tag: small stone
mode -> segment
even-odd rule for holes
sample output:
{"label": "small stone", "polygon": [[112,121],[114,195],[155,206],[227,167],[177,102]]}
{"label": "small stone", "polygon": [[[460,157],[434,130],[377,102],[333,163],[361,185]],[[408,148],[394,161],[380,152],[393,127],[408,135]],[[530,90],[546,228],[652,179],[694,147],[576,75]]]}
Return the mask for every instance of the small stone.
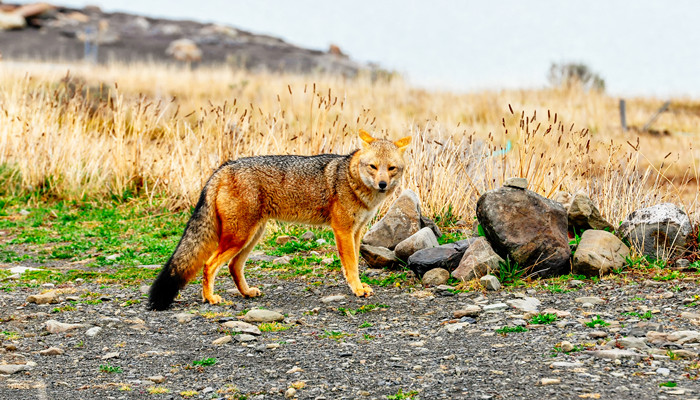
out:
{"label": "small stone", "polygon": [[552,378],[542,378],[540,382],[543,386],[556,384],[560,384],[561,382],[561,380],[560,379]]}
{"label": "small stone", "polygon": [[656,371],[656,373],[663,376],[667,376],[670,374],[670,370],[667,368],[658,368]]}
{"label": "small stone", "polygon": [[282,256],[274,259],[272,262],[273,264],[278,265],[287,265],[290,263],[291,259],[291,257],[287,255],[286,256]]}
{"label": "small stone", "polygon": [[685,269],[689,267],[690,265],[690,261],[687,259],[682,258],[677,260],[676,259],[675,266],[676,268],[681,269]]}
{"label": "small stone", "polygon": [[288,235],[280,235],[282,236],[278,236],[275,240],[275,243],[278,245],[283,245],[293,240],[294,240],[294,238]]}
{"label": "small stone", "polygon": [[641,361],[642,355],[633,351],[629,350],[615,349],[606,349],[602,350],[590,351],[588,353],[592,355],[597,358],[611,359],[614,360],[630,359],[636,361]]}
{"label": "small stone", "polygon": [[285,393],[285,398],[289,398],[288,399],[295,397],[297,392],[293,387],[291,387],[287,389]]}
{"label": "small stone", "polygon": [[560,319],[571,317],[571,313],[569,311],[565,311],[552,308],[547,308],[543,310],[543,313],[548,314],[554,314]]}
{"label": "small stone", "polygon": [[575,347],[574,346],[571,342],[567,341],[563,341],[560,343],[560,347],[562,351],[568,353],[574,350]]}
{"label": "small stone", "polygon": [[297,366],[294,366],[294,367],[286,371],[287,374],[291,374],[304,371],[303,370],[303,369]]}
{"label": "small stone", "polygon": [[45,328],[48,332],[53,333],[60,333],[68,331],[85,327],[87,325],[81,324],[75,324],[63,323],[53,320],[49,320],[45,322]]}
{"label": "small stone", "polygon": [[252,309],[245,314],[243,320],[247,322],[280,322],[284,320],[284,315],[278,312],[269,310],[257,309]]}
{"label": "small stone", "polygon": [[45,293],[32,295],[28,296],[26,300],[28,303],[43,304],[51,304],[58,303],[58,295],[55,290],[51,290]]}
{"label": "small stone", "polygon": [[574,280],[569,281],[569,286],[571,287],[575,287],[584,286],[585,284],[585,282],[583,281],[574,279]]}
{"label": "small stone", "polygon": [[226,335],[212,341],[212,344],[215,345],[222,345],[228,343],[232,341],[232,337],[230,335]]}
{"label": "small stone", "polygon": [[118,352],[109,352],[102,356],[101,359],[104,360],[115,358],[118,358],[120,353]]}
{"label": "small stone", "polygon": [[506,179],[506,180],[503,185],[504,186],[516,188],[521,189],[527,189],[528,183],[527,179],[518,177],[513,177]]}
{"label": "small stone", "polygon": [[625,338],[620,338],[615,340],[608,343],[609,346],[619,348],[642,349],[647,349],[648,347],[644,338],[627,337]]}
{"label": "small stone", "polygon": [[109,261],[115,261],[122,255],[120,254],[114,254],[112,255],[106,256],[105,259]]}
{"label": "small stone", "polygon": [[28,364],[6,364],[4,365],[0,365],[0,374],[7,375],[13,374],[19,372],[28,370],[33,369],[30,367],[26,365]]}
{"label": "small stone", "polygon": [[248,342],[256,340],[256,337],[252,335],[248,334],[240,334],[235,336],[237,341],[242,342]]}
{"label": "small stone", "polygon": [[375,268],[389,268],[394,266],[398,261],[395,252],[385,247],[362,244],[360,247],[360,254],[370,267]]}
{"label": "small stone", "polygon": [[256,326],[242,321],[228,321],[221,324],[225,327],[233,331],[243,333],[259,336],[261,333],[260,329]]}
{"label": "small stone", "polygon": [[576,301],[574,302],[583,304],[584,303],[588,303],[594,305],[598,305],[605,304],[605,300],[602,299],[598,297],[589,296],[587,297],[579,297],[574,300]]}
{"label": "small stone", "polygon": [[301,240],[308,241],[312,241],[316,239],[316,236],[314,232],[310,231],[305,231],[300,237]]}
{"label": "small stone", "polygon": [[585,365],[581,362],[553,362],[550,366],[550,368],[579,368]]}
{"label": "small stone", "polygon": [[195,315],[191,313],[178,313],[174,315],[174,316],[180,324],[186,324],[190,322],[194,319]]}
{"label": "small stone", "polygon": [[603,331],[592,331],[587,335],[591,338],[595,339],[599,339],[606,338],[608,335],[608,333]]}
{"label": "small stone", "polygon": [[267,349],[276,349],[280,347],[280,344],[278,343],[269,343],[265,345],[266,350]]}
{"label": "small stone", "polygon": [[541,303],[538,299],[531,297],[526,297],[521,299],[517,299],[507,300],[506,303],[511,306],[521,311],[528,312],[536,312]]}
{"label": "small stone", "polygon": [[495,291],[500,289],[501,285],[499,281],[498,282],[498,278],[492,275],[488,274],[480,278],[480,282],[482,286],[488,290]]}
{"label": "small stone", "polygon": [[322,246],[328,243],[327,242],[325,239],[321,238],[320,238],[315,241],[319,246]]}
{"label": "small stone", "polygon": [[397,258],[406,261],[414,253],[425,248],[435,247],[439,246],[436,236],[433,230],[428,227],[424,227],[414,234],[397,244],[394,250]]}
{"label": "small stone", "polygon": [[89,337],[94,337],[99,334],[102,330],[102,328],[100,327],[92,327],[85,332],[85,335]]}
{"label": "small stone", "polygon": [[154,376],[150,376],[145,379],[155,383],[158,384],[164,383],[166,380],[166,378],[164,376],[160,375],[156,375]]}
{"label": "small stone", "polygon": [[504,303],[497,303],[493,304],[489,304],[484,306],[483,309],[484,312],[498,312],[506,310],[508,307],[508,305]]}
{"label": "small stone", "polygon": [[479,315],[482,311],[481,307],[477,305],[469,305],[464,308],[457,310],[453,312],[453,316],[456,320],[457,319],[464,317],[475,317]]}
{"label": "small stone", "polygon": [[44,356],[61,355],[65,352],[61,349],[56,347],[50,347],[50,348],[43,350],[39,351],[39,354]]}
{"label": "small stone", "polygon": [[692,343],[696,343],[700,342],[700,332],[696,331],[679,331],[668,334],[667,339],[672,342],[675,342],[681,345]]}
{"label": "small stone", "polygon": [[450,274],[446,269],[440,268],[435,268],[426,272],[422,278],[422,283],[424,287],[427,287],[443,285],[448,281]]}
{"label": "small stone", "polygon": [[343,300],[347,297],[343,294],[340,294],[336,295],[332,295],[321,298],[321,302],[327,304],[327,303],[338,302]]}
{"label": "small stone", "polygon": [[460,322],[458,323],[454,323],[445,325],[445,330],[450,333],[453,333],[464,328],[464,327],[469,325],[469,323],[467,322]]}

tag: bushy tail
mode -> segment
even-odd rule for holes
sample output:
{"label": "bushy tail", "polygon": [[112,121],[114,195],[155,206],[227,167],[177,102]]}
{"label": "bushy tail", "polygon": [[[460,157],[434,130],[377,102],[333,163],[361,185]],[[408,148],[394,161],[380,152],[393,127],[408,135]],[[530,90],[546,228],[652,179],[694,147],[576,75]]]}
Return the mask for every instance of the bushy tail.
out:
{"label": "bushy tail", "polygon": [[208,183],[203,189],[196,207],[174,252],[162,269],[150,288],[148,306],[149,310],[164,310],[170,307],[178,293],[202,268],[206,259],[214,250],[217,244],[218,238],[215,206],[213,202],[214,192],[211,197],[207,195],[208,188],[214,186]]}

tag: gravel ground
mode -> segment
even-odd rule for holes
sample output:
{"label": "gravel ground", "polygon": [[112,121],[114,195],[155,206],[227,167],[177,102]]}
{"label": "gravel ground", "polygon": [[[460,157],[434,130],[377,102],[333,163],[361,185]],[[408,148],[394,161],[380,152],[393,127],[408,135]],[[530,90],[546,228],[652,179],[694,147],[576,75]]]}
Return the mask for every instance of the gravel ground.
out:
{"label": "gravel ground", "polygon": [[[303,399],[459,399],[540,399],[544,398],[641,399],[700,399],[700,362],[697,276],[666,282],[615,279],[583,282],[569,281],[557,286],[462,292],[423,288],[419,285],[376,287],[374,297],[353,298],[337,270],[312,278],[304,276],[281,279],[279,272],[251,266],[249,281],[262,287],[264,296],[252,300],[239,297],[229,276],[219,276],[216,287],[227,301],[215,306],[199,303],[200,285],[188,284],[171,311],[157,312],[145,310],[145,286],[115,285],[76,281],[53,288],[50,284],[0,293],[0,313],[3,336],[0,364],[24,365],[24,371],[0,375],[0,399],[56,399],[207,398],[264,399],[291,397]],[[554,308],[561,316],[551,324],[532,325],[528,314],[512,306],[454,319],[454,311],[477,305],[482,307],[530,297],[540,300],[539,311]],[[245,318],[244,312],[255,307],[284,313],[284,321],[270,327],[288,330],[264,331],[259,337],[237,334],[223,324]],[[39,305],[27,301],[28,296],[56,289],[59,303]],[[48,320],[84,325],[65,332],[48,333]],[[647,331],[691,331],[679,340],[678,335],[658,338]],[[528,331],[499,334],[495,330],[504,326],[524,326]],[[597,316],[611,325],[591,327],[584,324]],[[192,364],[210,358],[217,362],[211,366]],[[612,359],[597,351],[611,346]],[[562,351],[568,344],[561,341],[569,341],[574,347],[568,354]],[[59,354],[45,355],[39,352],[52,348]],[[389,272],[369,271],[380,279]],[[598,297],[600,304],[593,299],[576,300],[586,296]],[[649,348],[621,350],[625,346]]]}

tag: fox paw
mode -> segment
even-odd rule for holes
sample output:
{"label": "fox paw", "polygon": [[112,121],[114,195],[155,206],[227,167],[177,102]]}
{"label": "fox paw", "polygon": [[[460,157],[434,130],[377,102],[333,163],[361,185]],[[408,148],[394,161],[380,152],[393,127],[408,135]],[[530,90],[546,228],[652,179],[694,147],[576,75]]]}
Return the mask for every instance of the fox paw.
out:
{"label": "fox paw", "polygon": [[250,287],[246,292],[242,293],[245,297],[256,297],[261,295],[262,294],[260,290],[256,287]]}
{"label": "fox paw", "polygon": [[359,288],[353,288],[353,291],[356,296],[361,297],[368,297],[372,295],[373,291],[371,287],[367,284],[363,282]]}
{"label": "fox paw", "polygon": [[213,305],[220,303],[222,301],[222,297],[218,295],[214,294],[209,297],[211,298],[204,298],[203,301],[206,302],[207,302]]}

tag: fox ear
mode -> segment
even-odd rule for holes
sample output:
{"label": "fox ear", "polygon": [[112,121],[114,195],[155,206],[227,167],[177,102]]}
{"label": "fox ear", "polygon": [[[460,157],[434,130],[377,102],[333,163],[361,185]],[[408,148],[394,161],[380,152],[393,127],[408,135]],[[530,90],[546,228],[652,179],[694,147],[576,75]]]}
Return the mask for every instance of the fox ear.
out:
{"label": "fox ear", "polygon": [[365,147],[375,141],[376,139],[372,137],[369,133],[362,129],[360,129],[358,134],[360,138],[363,142],[363,144]]}
{"label": "fox ear", "polygon": [[396,141],[394,143],[399,149],[400,152],[403,153],[411,142],[412,138],[411,136],[407,136]]}

